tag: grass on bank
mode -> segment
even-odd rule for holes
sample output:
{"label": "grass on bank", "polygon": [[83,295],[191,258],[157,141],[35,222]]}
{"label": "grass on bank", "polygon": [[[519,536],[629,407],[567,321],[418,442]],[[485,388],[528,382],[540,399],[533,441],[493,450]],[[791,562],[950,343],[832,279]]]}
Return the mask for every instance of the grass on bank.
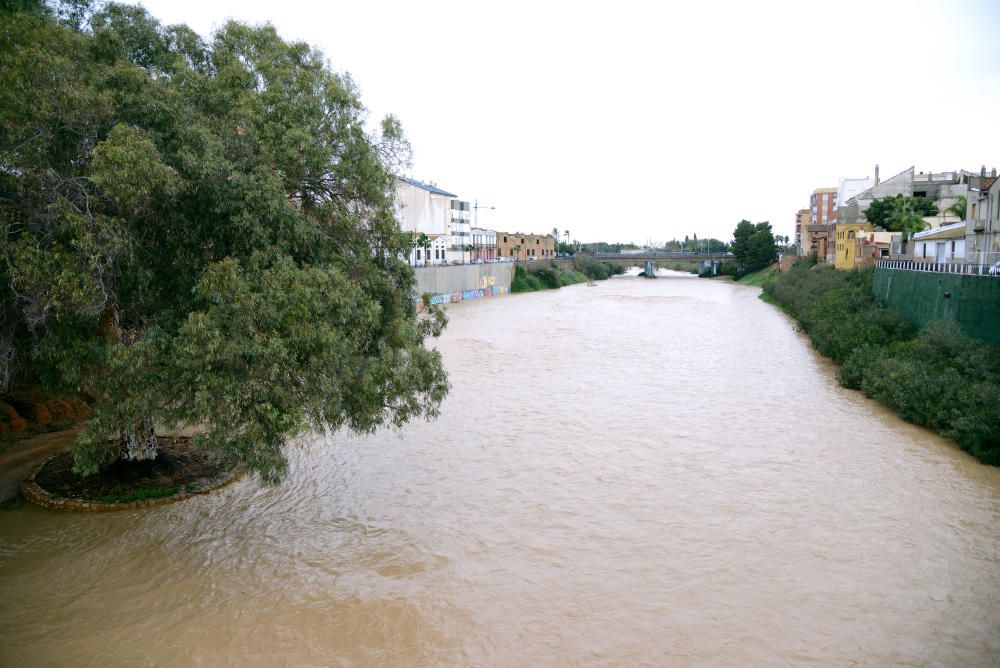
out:
{"label": "grass on bank", "polygon": [[612,275],[623,273],[624,269],[611,263],[601,262],[578,254],[573,261],[573,267],[568,269],[560,268],[555,262],[535,264],[526,268],[519,264],[515,266],[515,274],[511,284],[511,292],[528,292],[549,289],[554,289],[568,285],[585,282],[589,280],[604,280]]}
{"label": "grass on bank", "polygon": [[898,312],[878,305],[872,294],[873,269],[838,271],[828,267],[813,267],[804,262],[763,281],[764,294],[794,317],[811,339],[815,349],[840,365],[839,380],[844,387],[861,390],[865,395],[889,407],[907,421],[934,429],[986,464],[1000,465],[1000,347],[967,337],[953,321],[931,322],[916,332]]}
{"label": "grass on bank", "polygon": [[775,268],[776,264],[763,269],[749,273],[736,280],[743,284],[762,287],[767,280],[778,273]]}
{"label": "grass on bank", "polygon": [[[132,501],[166,497],[175,495],[180,491],[180,487],[150,488],[139,488],[130,490],[123,486],[118,486],[109,494],[103,495],[97,498],[98,501],[105,503],[124,503]],[[190,492],[194,491],[194,487],[188,484],[186,491]]]}

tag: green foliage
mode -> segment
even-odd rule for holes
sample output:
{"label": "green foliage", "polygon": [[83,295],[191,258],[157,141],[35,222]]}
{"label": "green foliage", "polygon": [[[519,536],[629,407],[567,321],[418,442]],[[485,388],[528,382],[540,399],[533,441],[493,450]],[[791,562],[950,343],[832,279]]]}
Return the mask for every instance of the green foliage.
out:
{"label": "green foliage", "polygon": [[967,209],[968,205],[966,196],[958,196],[955,200],[945,211],[955,215],[962,221],[966,220]]}
{"label": "green foliage", "polygon": [[778,249],[772,232],[770,223],[764,222],[755,224],[743,219],[734,230],[734,240],[731,246],[735,267],[732,275],[739,277],[747,273],[762,269],[777,261],[778,255]]}
{"label": "green foliage", "polygon": [[1000,348],[966,337],[953,322],[929,322],[916,336],[899,313],[879,306],[872,297],[872,270],[836,271],[830,268],[813,268],[805,261],[764,284],[764,292],[796,318],[820,352],[841,364],[840,381],[846,387],[859,390],[896,411],[904,419],[933,429],[957,442],[959,446],[985,463],[1000,465]]}
{"label": "green foliage", "polygon": [[776,273],[767,268],[766,268],[744,275],[738,279],[740,283],[756,286],[761,286]]}
{"label": "green foliage", "polygon": [[408,161],[408,147],[397,119],[388,116],[373,133],[365,128],[365,111],[351,78],[330,71],[322,55],[305,44],[284,42],[272,27],[226,23],[207,42],[184,26],[163,27],[139,6],[107,4],[94,14],[84,1],[60,3],[53,11],[30,1],[4,6],[0,36],[0,328],[0,391],[27,378],[54,392],[82,393],[93,399],[95,416],[77,443],[76,469],[91,474],[120,455],[118,439],[154,423],[205,425],[196,443],[221,452],[273,483],[286,468],[281,445],[304,430],[345,427],[359,432],[435,415],[448,386],[439,354],[423,345],[445,325],[441,309],[431,306],[418,316],[406,259],[412,243],[394,220],[394,172]]}
{"label": "green foliage", "polygon": [[613,263],[599,261],[588,255],[584,254],[576,254],[573,259],[573,264],[574,270],[582,274],[587,278],[593,280],[605,280],[611,276],[624,273],[625,270],[623,266]]}
{"label": "green foliage", "polygon": [[526,269],[519,265],[515,266],[515,273],[511,287],[511,292],[528,292],[549,289],[553,289],[586,281],[587,277],[575,270],[567,270],[559,268],[554,262],[547,265],[542,264]]}
{"label": "green foliage", "polygon": [[866,219],[871,224],[889,231],[896,231],[903,232],[903,241],[916,232],[922,231],[926,226],[922,217],[937,215],[938,211],[934,204],[925,198],[913,197],[905,197],[901,194],[891,197],[873,201],[865,212]]}
{"label": "green foliage", "polygon": [[685,253],[695,253],[706,252],[717,253],[729,251],[729,244],[714,238],[703,238],[699,240],[698,235],[694,234],[692,238],[685,237],[684,241],[680,241],[675,239],[665,242],[660,250],[664,252]]}
{"label": "green foliage", "polygon": [[105,503],[125,503],[137,500],[168,497],[176,494],[180,491],[180,487],[154,488],[143,488],[129,489],[125,486],[119,485],[108,494],[100,496],[95,500]]}
{"label": "green foliage", "polygon": [[637,250],[640,248],[634,244],[627,243],[593,242],[580,245],[580,250],[584,252],[592,254],[597,253],[619,253],[628,250]]}

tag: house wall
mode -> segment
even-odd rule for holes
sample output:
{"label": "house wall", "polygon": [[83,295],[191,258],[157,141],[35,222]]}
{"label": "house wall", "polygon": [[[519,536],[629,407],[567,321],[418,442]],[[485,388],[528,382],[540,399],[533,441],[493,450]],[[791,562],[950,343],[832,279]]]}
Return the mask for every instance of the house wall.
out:
{"label": "house wall", "polygon": [[874,186],[875,182],[873,178],[841,178],[839,182],[836,202],[838,210],[846,205],[846,202],[853,197]]}
{"label": "house wall", "polygon": [[940,273],[876,268],[874,276],[873,291],[876,300],[883,305],[899,311],[914,327],[920,327],[932,320],[954,320],[966,334],[975,338],[1000,344],[1000,277]]}
{"label": "house wall", "polygon": [[[871,199],[867,200],[869,202],[875,199],[881,199],[898,195],[909,197],[913,195],[914,168],[911,167],[873,187],[871,191],[872,195]],[[864,204],[862,208],[868,208]]]}
{"label": "house wall", "polygon": [[397,181],[396,190],[396,211],[402,232],[424,233],[429,236],[442,236],[448,234],[448,223],[450,216],[450,199],[433,195],[427,191],[402,181]]}
{"label": "house wall", "polygon": [[966,261],[973,264],[990,265],[1000,261],[1000,178],[992,184],[988,192],[969,191],[966,224]]}
{"label": "house wall", "polygon": [[549,259],[555,257],[555,239],[550,235],[539,235],[519,233],[513,233],[496,231],[497,257],[510,258],[515,257],[513,250],[514,245],[521,246],[516,258],[523,260],[535,256],[538,260]]}
{"label": "house wall", "polygon": [[811,224],[815,225],[822,224],[833,224],[836,220],[837,196],[838,188],[818,188],[811,194],[810,201]]}
{"label": "house wall", "polygon": [[964,261],[965,253],[965,241],[963,237],[958,239],[931,239],[924,241],[915,241],[913,245],[914,257],[914,261],[924,261],[930,263],[936,262],[937,243],[945,243],[945,255],[943,259],[944,262]]}
{"label": "house wall", "polygon": [[456,199],[452,199],[449,205],[448,221],[449,237],[447,259],[453,262],[463,262],[470,260],[470,254],[465,250],[466,246],[471,245],[471,208],[469,202]]}
{"label": "house wall", "polygon": [[804,256],[809,255],[808,240],[806,233],[807,226],[811,224],[811,213],[810,209],[800,209],[796,215],[794,243],[796,244],[799,256]]}
{"label": "house wall", "polygon": [[859,244],[857,240],[872,230],[869,225],[863,224],[837,224],[835,230],[836,240],[834,265],[836,269],[853,269],[857,264],[857,260]]}
{"label": "house wall", "polygon": [[470,253],[472,260],[482,260],[485,262],[493,262],[497,256],[496,233],[497,232],[483,228],[471,228],[471,244],[474,250]]}

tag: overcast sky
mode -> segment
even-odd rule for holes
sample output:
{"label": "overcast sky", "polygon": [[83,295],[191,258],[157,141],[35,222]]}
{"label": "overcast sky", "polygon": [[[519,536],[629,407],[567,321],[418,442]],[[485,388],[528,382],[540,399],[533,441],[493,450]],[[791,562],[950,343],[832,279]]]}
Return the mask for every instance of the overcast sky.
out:
{"label": "overcast sky", "polygon": [[996,0],[840,0],[833,2],[524,2],[305,2],[297,0],[147,0],[141,3],[164,24],[185,23],[206,36],[229,19],[274,24],[284,39],[305,41],[324,51],[334,69],[352,74],[374,121],[389,112],[398,115],[415,151],[410,175],[497,209],[479,212],[481,225],[508,231],[544,232],[556,227],[583,241],[661,241],[693,234],[728,239],[739,219],[770,220],[778,234],[793,234],[794,215],[815,187],[837,186],[838,177],[870,177],[877,162],[884,178],[915,164],[918,172],[1000,166],[1000,3]]}

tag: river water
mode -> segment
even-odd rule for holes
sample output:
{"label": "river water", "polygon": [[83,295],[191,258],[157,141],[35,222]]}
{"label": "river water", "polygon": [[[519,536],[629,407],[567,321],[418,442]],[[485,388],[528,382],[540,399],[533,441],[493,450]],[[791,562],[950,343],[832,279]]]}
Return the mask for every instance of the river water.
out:
{"label": "river water", "polygon": [[59,514],[30,507],[0,514],[0,664],[14,666],[371,665],[996,666],[1000,659],[1000,470],[982,466],[941,438],[910,425],[836,382],[835,372],[781,312],[757,299],[758,288],[674,275],[656,280],[617,278],[599,284],[450,305],[448,330],[439,342],[454,386],[438,420],[361,438],[337,434],[290,445],[291,474],[283,485],[269,490],[247,479],[210,496],[160,508],[96,515]]}

